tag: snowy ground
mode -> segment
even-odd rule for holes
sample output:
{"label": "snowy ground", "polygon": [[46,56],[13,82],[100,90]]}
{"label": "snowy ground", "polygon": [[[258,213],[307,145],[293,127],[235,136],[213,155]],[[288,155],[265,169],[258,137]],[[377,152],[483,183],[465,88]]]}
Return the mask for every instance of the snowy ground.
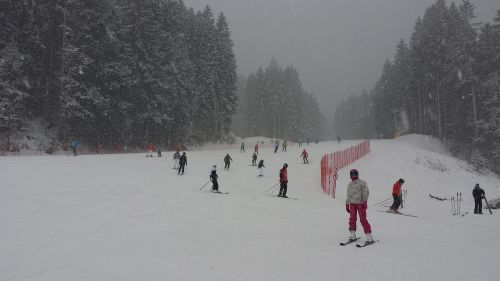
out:
{"label": "snowy ground", "polygon": [[[234,281],[265,280],[409,280],[455,280],[499,280],[500,236],[499,213],[480,215],[470,214],[473,207],[471,191],[476,182],[480,183],[489,198],[500,197],[500,180],[492,175],[478,175],[465,163],[449,156],[433,141],[427,137],[411,135],[394,140],[371,141],[372,153],[339,172],[337,200],[322,194],[319,182],[319,161],[322,154],[358,144],[354,141],[305,145],[312,160],[311,165],[302,165],[299,157],[301,150],[297,145],[290,146],[287,152],[272,153],[271,147],[262,148],[259,158],[265,159],[265,178],[257,178],[257,169],[250,166],[254,140],[246,140],[247,153],[239,153],[239,146],[230,150],[188,151],[187,173],[179,177],[171,168],[171,153],[162,158],[147,158],[142,154],[67,156],[0,157],[0,281],[15,280],[120,280],[229,280]],[[353,245],[340,248],[339,243],[347,238],[347,215],[344,204],[348,173],[351,167],[357,168],[370,189],[368,216],[378,243],[360,250]],[[419,215],[415,218],[378,212],[385,209],[373,205],[391,196],[392,184],[400,177],[404,178],[408,196],[404,212]],[[272,197],[264,191],[277,182],[279,169],[285,161],[289,164],[289,196],[300,200],[290,200]],[[221,195],[198,190],[208,181],[208,173],[213,163],[218,165],[220,189],[231,194]],[[462,210],[470,213],[464,216],[452,216],[450,202],[430,199],[428,194],[449,198],[458,191],[464,195]],[[229,152],[234,160],[230,171],[223,171],[223,156]],[[357,235],[363,235],[360,226]]]}

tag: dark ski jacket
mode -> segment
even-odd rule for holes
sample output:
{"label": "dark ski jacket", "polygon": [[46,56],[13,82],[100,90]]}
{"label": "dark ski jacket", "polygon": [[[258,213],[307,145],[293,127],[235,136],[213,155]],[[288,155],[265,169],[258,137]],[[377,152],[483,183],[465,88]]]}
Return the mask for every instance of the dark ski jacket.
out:
{"label": "dark ski jacket", "polygon": [[224,162],[226,163],[230,163],[231,160],[232,162],[232,158],[228,155],[227,154],[224,158]]}
{"label": "dark ski jacket", "polygon": [[260,168],[264,167],[265,169],[264,162],[263,160],[260,160],[258,164],[258,168]]}
{"label": "dark ski jacket", "polygon": [[482,200],[483,196],[484,198],[485,193],[483,189],[482,189],[478,186],[476,186],[473,190],[472,192],[474,199],[478,201]]}
{"label": "dark ski jacket", "polygon": [[252,159],[255,160],[257,159],[257,154],[254,153],[252,156]]}
{"label": "dark ski jacket", "polygon": [[178,164],[182,166],[187,165],[187,157],[184,153],[180,158],[179,162],[180,163]]}
{"label": "dark ski jacket", "polygon": [[217,181],[218,177],[217,172],[216,174],[216,170],[212,170],[210,175],[210,179],[213,181]]}

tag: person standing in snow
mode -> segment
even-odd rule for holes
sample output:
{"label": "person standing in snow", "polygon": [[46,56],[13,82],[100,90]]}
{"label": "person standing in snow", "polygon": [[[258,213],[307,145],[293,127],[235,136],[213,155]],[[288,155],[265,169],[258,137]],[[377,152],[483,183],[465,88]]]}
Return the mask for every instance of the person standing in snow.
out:
{"label": "person standing in snow", "polygon": [[263,168],[265,168],[264,164],[264,160],[261,159],[258,164],[258,177],[263,177]]}
{"label": "person standing in snow", "polygon": [[301,156],[303,159],[304,164],[309,164],[308,158],[308,154],[306,150],[305,148],[301,154]]}
{"label": "person standing in snow", "polygon": [[367,205],[367,201],[369,196],[369,190],[367,185],[365,181],[359,179],[359,174],[356,169],[352,169],[350,172],[351,181],[348,185],[347,190],[346,207],[346,211],[350,214],[349,223],[349,229],[350,233],[349,240],[356,240],[356,231],[357,215],[359,212],[360,221],[366,235],[366,243],[373,243],[373,240],[371,228],[366,216]]}
{"label": "person standing in snow", "polygon": [[279,141],[277,140],[276,139],[274,153],[276,154],[279,147]]}
{"label": "person standing in snow", "polygon": [[157,157],[162,157],[162,152],[160,146],[158,146],[157,153]]}
{"label": "person standing in snow", "polygon": [[254,153],[257,154],[258,154],[259,147],[258,143],[256,143],[254,149]]}
{"label": "person standing in snow", "polygon": [[390,208],[391,211],[395,213],[398,213],[398,209],[400,206],[402,202],[401,189],[402,184],[403,186],[404,181],[401,177],[397,182],[394,183],[392,193],[393,199],[393,203]]}
{"label": "person standing in snow", "polygon": [[233,161],[229,154],[227,154],[224,158],[225,168],[224,166],[225,171],[226,169],[229,170],[230,166],[230,162]]}
{"label": "person standing in snow", "polygon": [[256,164],[257,157],[257,154],[254,152],[252,156],[252,166],[256,166],[257,162]]}
{"label": "person standing in snow", "polygon": [[78,155],[77,153],[77,149],[79,145],[80,144],[78,139],[75,139],[70,145],[71,150],[72,148],[73,156],[77,156]]}
{"label": "person standing in snow", "polygon": [[282,151],[285,152],[287,151],[287,140],[284,140],[283,144],[282,145]]}
{"label": "person standing in snow", "polygon": [[174,162],[174,166],[173,169],[178,169],[179,165],[179,160],[181,156],[180,155],[179,150],[178,150],[174,153],[173,158]]}
{"label": "person standing in snow", "polygon": [[245,152],[245,145],[243,141],[242,142],[240,148],[240,152]]}
{"label": "person standing in snow", "polygon": [[287,192],[287,185],[288,181],[287,172],[287,167],[288,167],[287,163],[284,163],[283,167],[280,171],[279,176],[280,184],[280,188],[278,197],[281,197],[288,198],[286,194]]}
{"label": "person standing in snow", "polygon": [[302,141],[303,140],[299,139],[299,147],[302,147]]}
{"label": "person standing in snow", "polygon": [[213,165],[211,172],[209,176],[211,181],[212,181],[212,191],[215,192],[219,192],[218,189],[219,188],[218,181],[218,176],[216,170],[216,165]]}
{"label": "person standing in snow", "polygon": [[475,204],[474,209],[474,214],[483,214],[482,211],[482,199],[485,198],[485,193],[483,189],[482,190],[477,182],[472,192],[472,196],[473,194]]}
{"label": "person standing in snow", "polygon": [[183,152],[182,156],[180,156],[179,161],[178,175],[183,175],[184,173],[185,167],[187,164],[187,159],[186,152]]}

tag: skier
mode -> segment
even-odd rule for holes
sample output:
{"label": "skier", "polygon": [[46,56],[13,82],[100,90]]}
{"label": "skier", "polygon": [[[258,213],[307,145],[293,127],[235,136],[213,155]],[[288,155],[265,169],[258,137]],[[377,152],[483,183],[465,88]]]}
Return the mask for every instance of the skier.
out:
{"label": "skier", "polygon": [[274,152],[276,155],[279,145],[279,141],[277,140],[276,139]]}
{"label": "skier", "polygon": [[288,167],[287,163],[284,163],[283,167],[280,171],[279,176],[280,184],[280,188],[278,197],[280,197],[289,198],[286,196],[288,179],[287,176],[287,167]]}
{"label": "skier", "polygon": [[393,188],[392,194],[393,198],[393,203],[390,208],[391,211],[395,213],[399,213],[398,210],[402,202],[401,193],[401,186],[403,185],[404,181],[401,177],[397,182],[394,183]]}
{"label": "skier", "polygon": [[229,170],[231,160],[232,161],[233,161],[229,154],[227,154],[224,158],[225,168],[224,166],[225,171],[226,169]]}
{"label": "skier", "polygon": [[302,147],[302,141],[303,140],[299,139],[299,147]]}
{"label": "skier", "polygon": [[365,181],[359,179],[359,172],[355,169],[350,170],[350,177],[352,181],[348,185],[347,190],[346,207],[346,211],[350,213],[349,226],[350,235],[349,240],[356,240],[356,229],[357,213],[359,213],[360,221],[366,235],[366,244],[373,243],[373,240],[371,231],[371,227],[366,218],[367,202],[369,195],[369,190],[367,185]]}
{"label": "skier", "polygon": [[256,166],[257,154],[254,152],[252,156],[252,166]]}
{"label": "skier", "polygon": [[310,143],[310,138],[307,138],[307,145],[311,144]]}
{"label": "skier", "polygon": [[179,165],[179,163],[180,155],[179,150],[178,150],[174,153],[173,158],[174,162],[174,166],[173,169],[178,169]]}
{"label": "skier", "polygon": [[264,164],[264,160],[261,159],[258,164],[258,177],[263,177],[263,168],[265,168]]}
{"label": "skier", "polygon": [[240,152],[245,152],[245,145],[243,141],[242,142],[240,148]]}
{"label": "skier", "polygon": [[301,156],[303,159],[304,164],[309,164],[308,158],[308,154],[306,150],[305,148],[301,154]]}
{"label": "skier", "polygon": [[475,204],[474,209],[474,214],[483,214],[482,211],[482,200],[485,196],[485,193],[483,189],[482,190],[477,182],[472,192],[474,199]]}
{"label": "skier", "polygon": [[183,152],[182,156],[180,156],[179,161],[178,176],[179,174],[183,175],[184,173],[185,167],[187,164],[187,159],[186,152]]}
{"label": "skier", "polygon": [[157,157],[162,157],[162,154],[160,146],[158,146],[157,153]]}
{"label": "skier", "polygon": [[80,144],[78,139],[75,139],[70,145],[71,150],[72,148],[73,156],[77,156],[78,155],[77,153],[77,149]]}
{"label": "skier", "polygon": [[341,143],[341,139],[340,135],[336,137],[338,138],[337,139],[338,143]]}
{"label": "skier", "polygon": [[259,147],[258,143],[256,143],[254,149],[254,153],[257,154],[258,154]]}
{"label": "skier", "polygon": [[147,153],[146,157],[153,157],[153,155],[154,145],[151,143],[150,142],[147,146]]}
{"label": "skier", "polygon": [[219,186],[217,180],[218,180],[218,176],[216,172],[216,165],[213,165],[212,170],[210,174],[210,180],[211,180],[213,185],[212,188],[212,192],[215,192],[220,193],[220,191],[218,189]]}
{"label": "skier", "polygon": [[282,145],[282,151],[286,152],[287,150],[287,140],[284,140],[283,144]]}

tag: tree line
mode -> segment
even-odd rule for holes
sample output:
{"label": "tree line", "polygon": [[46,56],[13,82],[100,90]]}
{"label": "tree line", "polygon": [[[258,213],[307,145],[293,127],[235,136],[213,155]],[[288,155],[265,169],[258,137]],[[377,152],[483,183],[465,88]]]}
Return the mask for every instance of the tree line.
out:
{"label": "tree line", "polygon": [[341,134],[363,137],[391,138],[406,133],[414,133],[430,135],[443,140],[454,154],[470,160],[478,167],[488,166],[500,172],[500,91],[500,10],[492,23],[475,23],[474,7],[470,1],[464,0],[458,5],[453,2],[448,5],[444,0],[437,0],[434,4],[427,8],[423,16],[415,21],[414,30],[408,43],[401,40],[397,46],[394,58],[385,62],[380,78],[371,92],[345,100],[337,107],[334,125],[336,131]]}
{"label": "tree line", "polygon": [[196,12],[179,0],[8,0],[0,2],[0,136],[7,143],[18,133],[23,131],[32,120],[40,120],[46,129],[54,132],[57,141],[64,142],[77,138],[89,144],[110,144],[143,145],[149,142],[159,144],[213,141],[220,139],[230,129],[232,116],[236,109],[236,64],[230,30],[225,16],[221,13],[215,18],[210,7]]}
{"label": "tree line", "polygon": [[293,66],[280,67],[273,57],[269,66],[264,69],[260,67],[256,72],[249,75],[245,82],[241,82],[239,112],[235,117],[238,126],[235,131],[244,136],[261,136],[274,138],[297,140],[310,138],[312,140],[320,139],[324,136],[326,125],[325,119],[319,110],[319,106],[314,96],[303,90],[298,73]]}

